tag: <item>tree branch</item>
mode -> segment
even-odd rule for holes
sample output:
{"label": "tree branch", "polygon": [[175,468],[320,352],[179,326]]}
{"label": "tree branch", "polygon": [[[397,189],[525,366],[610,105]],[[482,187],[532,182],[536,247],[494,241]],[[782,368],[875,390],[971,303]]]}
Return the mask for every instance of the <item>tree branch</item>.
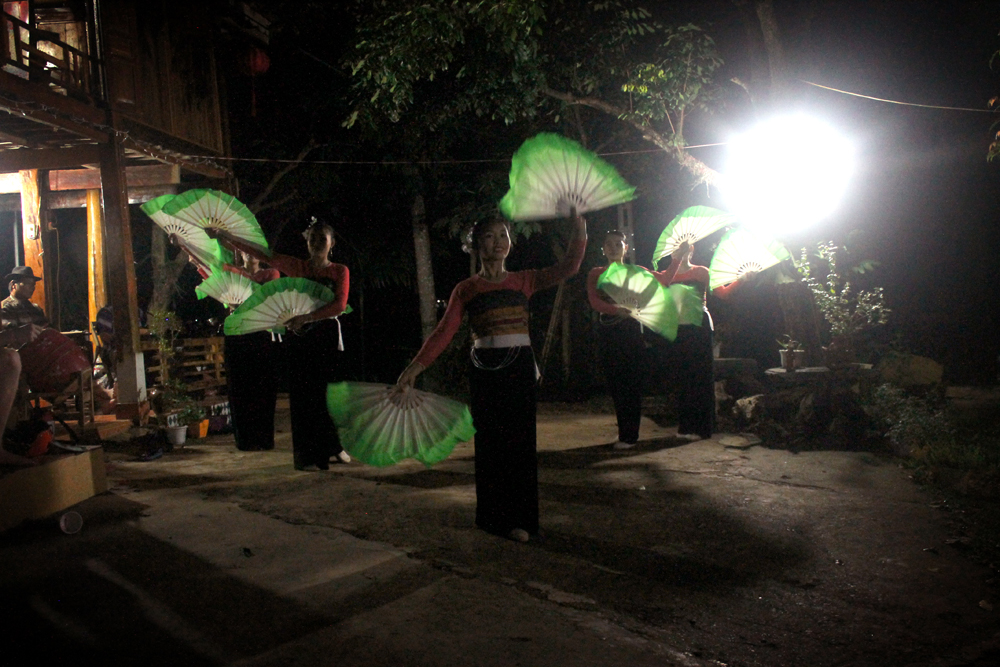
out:
{"label": "tree branch", "polygon": [[309,153],[319,146],[316,142],[314,137],[310,137],[307,143],[300,151],[294,161],[285,164],[285,166],[274,174],[266,186],[252,201],[247,207],[255,214],[260,210],[264,210],[263,203],[282,179],[293,170],[298,167]]}
{"label": "tree branch", "polygon": [[630,125],[640,132],[644,139],[652,143],[671,155],[678,164],[694,176],[698,183],[704,183],[710,186],[718,186],[720,182],[720,177],[719,173],[688,153],[680,146],[653,128],[630,115],[624,110],[597,98],[577,97],[572,94],[543,88],[541,92],[547,96],[564,102],[571,105],[581,105],[596,109],[621,120]]}

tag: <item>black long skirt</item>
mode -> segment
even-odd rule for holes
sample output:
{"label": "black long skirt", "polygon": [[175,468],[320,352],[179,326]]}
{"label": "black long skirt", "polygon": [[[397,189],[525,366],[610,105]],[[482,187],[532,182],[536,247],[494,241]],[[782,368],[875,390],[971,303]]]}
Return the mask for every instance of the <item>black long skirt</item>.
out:
{"label": "black long skirt", "polygon": [[304,333],[289,333],[284,338],[288,357],[287,366],[294,462],[297,467],[312,465],[325,469],[329,467],[329,458],[338,454],[342,451],[336,427],[328,412],[326,399],[328,383],[340,380],[342,352],[338,351],[339,327],[335,320],[325,320],[310,326]]}
{"label": "black long skirt", "polygon": [[678,434],[695,434],[707,439],[712,436],[715,424],[715,402],[713,368],[713,335],[710,315],[706,312],[701,326],[680,324],[674,346],[677,362],[680,366],[678,407],[679,415]]}
{"label": "black long skirt", "polygon": [[227,377],[230,414],[234,430],[237,448],[244,451],[270,450],[274,448],[274,421],[277,390],[277,379],[274,349],[279,343],[272,342],[270,332],[260,332],[249,334],[225,337],[225,362]]}
{"label": "black long skirt", "polygon": [[642,380],[645,375],[645,346],[639,321],[629,317],[613,320],[603,317],[597,327],[597,333],[603,370],[608,389],[613,401],[617,417],[619,441],[626,443],[637,443],[641,418]]}
{"label": "black long skirt", "polygon": [[[475,477],[477,498],[476,523],[482,530],[504,536],[516,527],[536,535],[538,530],[538,493],[536,415],[536,373],[534,357],[530,346],[515,348],[476,349],[475,356],[482,368],[470,363],[471,411],[475,428]],[[496,368],[515,355],[512,362],[502,368]]]}

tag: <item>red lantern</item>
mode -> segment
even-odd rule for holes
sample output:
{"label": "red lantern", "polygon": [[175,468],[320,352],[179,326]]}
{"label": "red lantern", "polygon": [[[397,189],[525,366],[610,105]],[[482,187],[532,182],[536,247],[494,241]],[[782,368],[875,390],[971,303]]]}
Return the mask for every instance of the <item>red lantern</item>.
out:
{"label": "red lantern", "polygon": [[256,107],[255,80],[257,76],[265,74],[269,70],[270,64],[270,58],[264,50],[256,46],[251,46],[246,53],[242,64],[246,72],[251,78],[251,116],[256,117]]}

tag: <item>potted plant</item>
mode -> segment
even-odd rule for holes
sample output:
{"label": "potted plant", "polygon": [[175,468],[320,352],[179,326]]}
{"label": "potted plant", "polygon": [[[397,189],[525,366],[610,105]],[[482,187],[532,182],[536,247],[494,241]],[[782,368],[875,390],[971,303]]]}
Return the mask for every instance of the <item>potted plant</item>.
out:
{"label": "potted plant", "polygon": [[201,438],[207,435],[209,420],[205,418],[205,410],[189,398],[190,402],[183,407],[178,415],[178,424],[184,424],[187,428],[187,434],[193,438]]}
{"label": "potted plant", "polygon": [[799,342],[791,338],[790,334],[785,334],[782,338],[778,339],[781,367],[787,372],[793,372],[802,365],[801,364],[805,357],[805,350],[799,348]]}

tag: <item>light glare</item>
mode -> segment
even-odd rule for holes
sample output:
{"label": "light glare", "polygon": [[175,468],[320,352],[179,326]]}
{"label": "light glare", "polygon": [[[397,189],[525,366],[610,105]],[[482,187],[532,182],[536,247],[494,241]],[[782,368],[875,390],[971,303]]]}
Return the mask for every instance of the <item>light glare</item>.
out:
{"label": "light glare", "polygon": [[725,195],[731,210],[747,224],[777,236],[800,230],[826,218],[836,208],[846,189],[853,167],[853,148],[847,140],[821,121],[805,116],[783,116],[764,122],[731,142],[724,182]]}

